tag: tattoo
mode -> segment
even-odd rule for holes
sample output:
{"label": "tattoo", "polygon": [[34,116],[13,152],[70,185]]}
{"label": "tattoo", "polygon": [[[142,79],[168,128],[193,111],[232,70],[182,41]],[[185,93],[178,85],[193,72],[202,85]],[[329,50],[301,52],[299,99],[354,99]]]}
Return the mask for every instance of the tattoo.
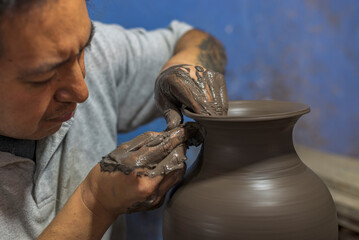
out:
{"label": "tattoo", "polygon": [[227,61],[227,59],[224,47],[222,45],[218,40],[211,36],[209,36],[201,42],[199,46],[200,52],[198,56],[199,61],[204,67],[220,73],[224,74],[225,68]]}

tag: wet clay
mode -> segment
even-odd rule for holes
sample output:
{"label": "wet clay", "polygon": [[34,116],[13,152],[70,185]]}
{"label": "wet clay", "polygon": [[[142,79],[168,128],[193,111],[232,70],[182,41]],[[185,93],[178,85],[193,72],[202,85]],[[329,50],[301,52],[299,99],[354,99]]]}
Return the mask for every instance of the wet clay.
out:
{"label": "wet clay", "polygon": [[235,239],[256,240],[338,240],[336,210],[331,195],[321,180],[307,167],[300,160],[293,145],[292,136],[294,125],[301,115],[309,112],[309,106],[297,103],[270,101],[237,101],[229,103],[228,116],[205,116],[188,112],[184,113],[198,122],[205,128],[206,136],[200,153],[196,162],[181,184],[172,195],[164,210],[163,219],[163,239],[168,240],[181,240],[185,239],[198,240],[231,240]]}
{"label": "wet clay", "polygon": [[171,114],[171,110],[175,108],[180,108],[183,106],[203,115],[215,116],[216,115],[226,115],[228,108],[228,99],[225,81],[223,74],[205,69],[200,66],[195,66],[184,64],[170,67],[161,73],[157,79],[155,87],[156,97],[156,101],[162,111],[166,114]]}
{"label": "wet clay", "polygon": [[154,177],[160,175],[165,175],[184,167],[184,161],[186,160],[185,151],[188,145],[199,145],[203,140],[201,129],[197,123],[189,122],[172,130],[158,133],[154,132],[147,132],[139,136],[128,142],[122,144],[108,155],[102,158],[100,163],[101,171],[109,172],[120,171],[127,175],[131,173],[136,169],[143,169],[143,171],[138,171],[137,176],[145,176]]}

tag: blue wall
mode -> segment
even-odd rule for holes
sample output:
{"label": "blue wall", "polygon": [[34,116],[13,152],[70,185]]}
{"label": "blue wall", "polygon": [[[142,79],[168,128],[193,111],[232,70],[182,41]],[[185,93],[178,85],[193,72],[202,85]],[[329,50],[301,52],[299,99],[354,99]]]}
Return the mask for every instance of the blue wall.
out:
{"label": "blue wall", "polygon": [[[226,76],[230,99],[273,99],[299,101],[311,106],[312,112],[301,119],[295,133],[296,141],[313,147],[332,152],[359,157],[359,8],[359,1],[353,0],[341,1],[337,0],[205,0],[160,1],[138,0],[126,1],[116,0],[91,0],[90,5],[90,12],[93,19],[111,23],[118,23],[128,28],[137,27],[152,29],[166,26],[173,19],[179,19],[211,33],[223,42],[228,52],[228,64]],[[121,142],[143,131],[148,130],[164,130],[164,120],[160,120],[134,133],[119,137]]]}
{"label": "blue wall", "polygon": [[128,28],[137,27],[152,29],[166,26],[173,19],[179,19],[211,33],[223,42],[227,50],[228,56],[227,78],[230,99],[274,99],[299,101],[309,104],[312,108],[312,112],[301,120],[296,132],[296,140],[317,148],[346,155],[359,156],[359,106],[359,1],[353,0],[340,1],[316,0],[256,0],[196,0],[168,1],[162,0],[152,1],[146,0],[118,1],[112,0],[91,0],[90,5],[90,12],[93,19],[111,23],[118,23]]}

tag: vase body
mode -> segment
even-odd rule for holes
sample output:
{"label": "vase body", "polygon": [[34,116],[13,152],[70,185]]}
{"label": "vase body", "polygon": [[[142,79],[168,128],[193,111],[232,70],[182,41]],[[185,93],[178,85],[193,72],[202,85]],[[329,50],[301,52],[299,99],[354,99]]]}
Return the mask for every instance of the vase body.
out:
{"label": "vase body", "polygon": [[237,101],[230,102],[228,116],[218,117],[207,117],[186,112],[188,116],[199,122],[206,129],[206,136],[197,160],[181,184],[172,194],[166,205],[163,216],[163,240],[224,240],[228,239],[259,240],[338,240],[336,209],[329,191],[320,179],[307,167],[300,160],[293,145],[292,134],[294,126],[299,117],[309,111],[309,107],[305,105],[294,103],[271,101]]}

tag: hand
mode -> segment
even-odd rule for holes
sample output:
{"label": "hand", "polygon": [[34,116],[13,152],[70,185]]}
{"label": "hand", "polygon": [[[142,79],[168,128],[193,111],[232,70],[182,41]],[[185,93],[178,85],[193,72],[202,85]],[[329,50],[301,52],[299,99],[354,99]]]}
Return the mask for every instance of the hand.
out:
{"label": "hand", "polygon": [[187,107],[196,113],[208,115],[226,115],[228,110],[228,99],[224,75],[220,73],[206,69],[200,66],[196,66],[183,64],[184,65],[176,65],[168,68],[160,74],[156,81],[155,90],[155,97],[158,106],[163,113],[168,125],[168,129],[172,129],[178,126],[182,121],[182,115],[180,109],[183,107]]}
{"label": "hand", "polygon": [[128,142],[122,144],[116,149],[108,155],[104,157],[102,161],[93,168],[82,184],[82,195],[86,206],[93,212],[105,211],[116,216],[122,213],[147,210],[160,206],[167,191],[173,187],[176,183],[182,179],[185,171],[185,159],[186,141],[191,137],[197,134],[197,129],[192,123],[184,127],[179,127],[167,132],[148,132],[141,135]]}

